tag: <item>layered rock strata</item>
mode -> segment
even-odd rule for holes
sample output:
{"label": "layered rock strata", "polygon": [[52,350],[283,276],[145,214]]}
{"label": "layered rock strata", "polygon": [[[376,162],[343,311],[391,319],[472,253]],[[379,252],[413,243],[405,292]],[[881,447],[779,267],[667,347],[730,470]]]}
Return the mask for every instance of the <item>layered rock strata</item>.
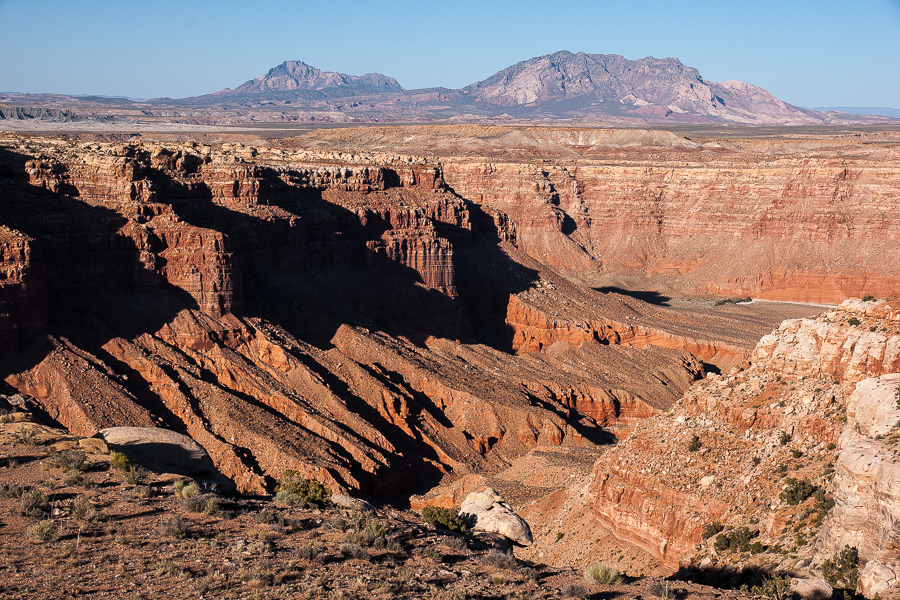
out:
{"label": "layered rock strata", "polygon": [[[672,405],[720,346],[741,360],[749,351],[735,324],[723,318],[721,342],[703,340],[687,318],[629,299],[576,286],[517,248],[517,225],[504,214],[475,205],[449,188],[439,167],[422,159],[329,155],[227,144],[106,144],[10,138],[0,151],[0,217],[6,229],[4,298],[5,382],[31,397],[36,409],[83,437],[112,426],[165,427],[188,435],[206,449],[218,468],[244,492],[263,492],[288,467],[325,482],[335,490],[357,489],[379,496],[390,496],[471,472],[491,472],[538,444],[593,446],[609,441],[601,427],[646,417]],[[512,307],[522,307],[536,319],[523,327]],[[711,350],[688,354],[705,343]]]}

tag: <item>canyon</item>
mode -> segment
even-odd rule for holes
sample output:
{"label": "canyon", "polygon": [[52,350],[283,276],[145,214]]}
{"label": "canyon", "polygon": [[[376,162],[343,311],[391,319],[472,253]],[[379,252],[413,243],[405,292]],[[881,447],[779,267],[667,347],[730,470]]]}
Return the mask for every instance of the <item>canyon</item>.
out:
{"label": "canyon", "polygon": [[[742,573],[764,565],[810,577],[844,544],[856,545],[865,563],[860,590],[870,596],[897,587],[895,411],[892,405],[900,354],[897,294],[900,171],[896,131],[715,135],[654,130],[454,125],[321,129],[289,138],[253,138],[235,133],[128,136],[2,134],[0,141],[0,361],[7,394],[25,394],[31,412],[81,438],[115,426],[165,427],[194,438],[240,494],[269,494],[286,468],[325,483],[331,490],[414,506],[457,506],[467,493],[489,484],[530,523],[535,543],[516,554],[553,565],[577,564],[600,557],[634,575],[684,573],[736,586]],[[748,529],[767,550],[754,555],[723,552],[704,531],[711,522]],[[828,491],[836,504],[817,521],[812,499],[794,506],[778,500],[789,475]]]}

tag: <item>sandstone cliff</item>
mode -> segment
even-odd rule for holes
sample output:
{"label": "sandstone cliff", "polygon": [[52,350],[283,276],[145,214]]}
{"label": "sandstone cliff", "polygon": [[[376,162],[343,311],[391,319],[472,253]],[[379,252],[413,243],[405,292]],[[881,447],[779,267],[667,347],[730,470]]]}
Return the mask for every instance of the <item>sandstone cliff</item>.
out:
{"label": "sandstone cliff", "polygon": [[324,481],[336,489],[357,489],[385,497],[431,486],[442,478],[498,469],[538,444],[594,447],[610,439],[601,427],[646,417],[670,406],[703,370],[702,361],[741,360],[750,352],[739,323],[722,318],[723,335],[707,341],[686,315],[575,285],[518,249],[517,225],[502,213],[470,202],[447,186],[440,166],[422,159],[387,155],[347,156],[229,144],[104,144],[10,138],[0,151],[4,265],[4,380],[32,398],[38,410],[81,436],[118,425],[165,426],[188,434],[207,450],[220,470],[243,491],[262,492],[288,467]]}
{"label": "sandstone cliff", "polygon": [[488,209],[506,213],[516,225],[519,248],[570,278],[598,288],[619,287],[624,280],[649,290],[673,289],[682,294],[715,294],[776,300],[837,304],[850,297],[899,295],[900,256],[894,251],[900,233],[896,134],[862,133],[855,135],[761,135],[684,138],[665,131],[449,126],[317,130],[298,141],[307,147],[345,149],[372,147],[440,156],[445,181],[459,194]]}

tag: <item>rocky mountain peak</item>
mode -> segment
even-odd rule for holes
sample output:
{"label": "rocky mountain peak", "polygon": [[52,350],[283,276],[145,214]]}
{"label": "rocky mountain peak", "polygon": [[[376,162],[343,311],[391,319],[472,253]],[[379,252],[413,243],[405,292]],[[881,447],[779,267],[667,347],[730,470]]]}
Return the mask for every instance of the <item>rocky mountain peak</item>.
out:
{"label": "rocky mountain peak", "polygon": [[269,92],[318,91],[342,87],[348,94],[401,92],[405,91],[394,78],[377,73],[370,73],[359,76],[323,71],[300,61],[291,61],[284,62],[268,71],[265,75],[241,84],[234,92],[254,94]]}

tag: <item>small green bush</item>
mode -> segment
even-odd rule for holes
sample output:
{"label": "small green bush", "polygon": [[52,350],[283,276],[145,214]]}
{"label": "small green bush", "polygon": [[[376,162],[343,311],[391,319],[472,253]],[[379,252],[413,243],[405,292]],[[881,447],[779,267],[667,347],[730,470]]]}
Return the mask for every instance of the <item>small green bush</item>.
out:
{"label": "small green bush", "polygon": [[284,492],[298,496],[300,501],[323,506],[330,501],[331,493],[322,483],[316,480],[304,478],[297,471],[290,469],[286,469],[279,481],[275,492]]}
{"label": "small green bush", "polygon": [[762,584],[750,587],[745,585],[741,587],[741,592],[746,595],[769,598],[772,600],[786,600],[792,597],[790,589],[791,579],[789,576],[773,576],[764,580]]}
{"label": "small green bush", "polygon": [[827,559],[823,562],[822,567],[823,577],[833,588],[847,590],[852,593],[855,593],[858,583],[859,569],[859,557],[857,548],[846,545],[842,550],[836,553],[831,559]]}
{"label": "small green bush", "polygon": [[780,445],[784,446],[785,445],[790,442],[792,438],[791,435],[786,432],[782,431],[781,433],[780,431],[779,441]]}
{"label": "small green bush", "polygon": [[346,532],[344,536],[344,541],[351,544],[355,544],[366,547],[371,547],[375,546],[384,547],[386,540],[386,530],[379,520],[365,515],[361,515],[354,528]]}
{"label": "small green bush", "polygon": [[721,532],[725,527],[718,521],[708,523],[704,526],[703,539],[707,539]]}
{"label": "small green bush", "polygon": [[586,568],[584,572],[585,579],[590,583],[605,585],[616,585],[622,583],[623,579],[622,575],[614,568],[601,563],[597,563]]}
{"label": "small green bush", "polygon": [[819,489],[807,479],[799,480],[789,477],[786,481],[786,486],[779,495],[780,499],[789,505],[797,505],[804,501],[816,492]]}
{"label": "small green bush", "polygon": [[802,457],[803,455],[802,451],[801,451],[797,449],[792,449],[791,452],[793,458],[798,459]]}
{"label": "small green bush", "polygon": [[134,464],[132,462],[125,454],[117,451],[113,451],[110,456],[110,463],[112,467],[116,469],[121,471],[125,471]]}
{"label": "small green bush", "polygon": [[874,301],[876,298],[872,295],[866,295],[861,299],[868,302],[870,301]]}
{"label": "small green bush", "polygon": [[767,547],[758,541],[756,541],[751,544],[749,549],[752,554],[759,554],[766,551]]}
{"label": "small green bush", "polygon": [[57,529],[55,523],[51,520],[43,520],[28,529],[29,534],[34,538],[42,542],[46,542],[49,541],[55,537]]}
{"label": "small green bush", "polygon": [[854,317],[850,317],[848,320],[848,324],[852,326],[858,326],[862,323],[861,322],[858,318]]}
{"label": "small green bush", "polygon": [[739,527],[718,535],[714,544],[716,551],[744,552],[750,550],[750,541],[751,535],[748,527]]}
{"label": "small green bush", "polygon": [[459,511],[455,508],[451,509],[443,508],[427,505],[422,510],[422,518],[424,522],[433,526],[450,531],[454,531],[462,533],[466,532],[466,525],[464,519],[459,515]]}
{"label": "small green bush", "polygon": [[898,384],[894,391],[895,403],[897,409],[900,410],[900,384]]}
{"label": "small green bush", "polygon": [[200,487],[194,482],[189,483],[191,484],[183,485],[180,490],[180,494],[184,499],[188,499],[196,497],[200,494]]}
{"label": "small green bush", "polygon": [[687,449],[691,452],[695,452],[699,450],[702,446],[699,436],[695,434],[692,437]]}

